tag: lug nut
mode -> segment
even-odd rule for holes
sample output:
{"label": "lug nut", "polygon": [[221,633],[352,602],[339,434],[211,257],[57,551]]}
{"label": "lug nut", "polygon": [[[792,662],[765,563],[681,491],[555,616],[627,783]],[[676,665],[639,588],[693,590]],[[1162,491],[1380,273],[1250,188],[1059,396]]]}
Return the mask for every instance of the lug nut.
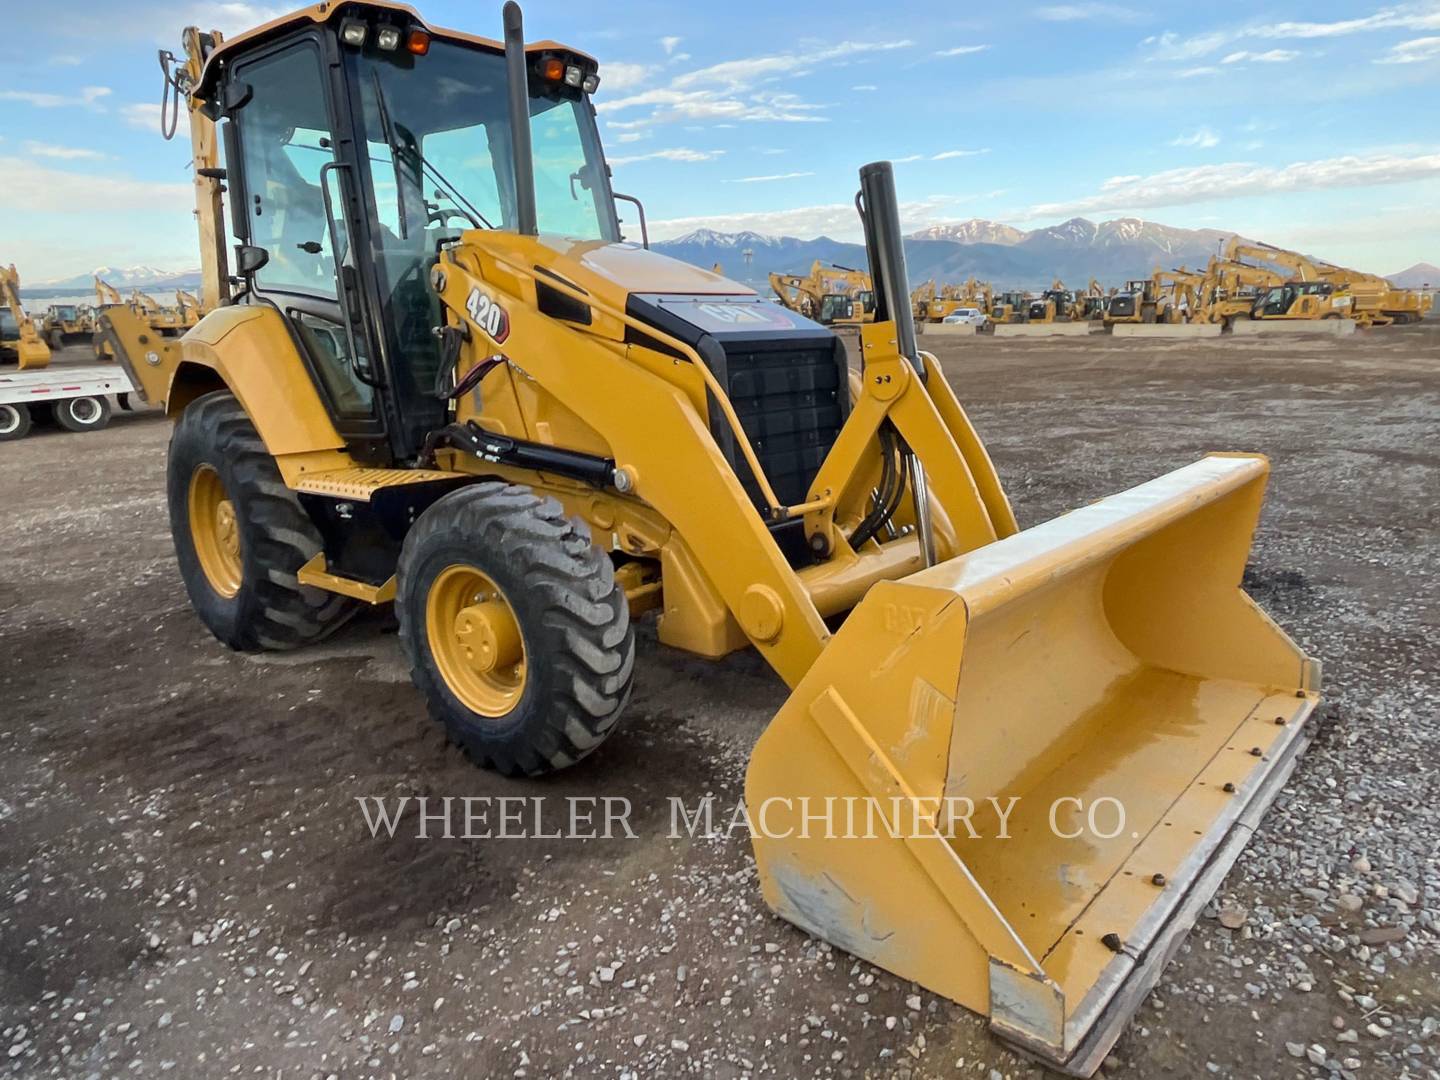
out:
{"label": "lug nut", "polygon": [[1113,952],[1119,953],[1123,947],[1123,943],[1118,934],[1111,932],[1102,937],[1102,943]]}
{"label": "lug nut", "polygon": [[1260,747],[1253,747],[1249,752],[1251,756],[1260,757],[1262,756],[1262,751]]}
{"label": "lug nut", "polygon": [[1166,876],[1162,873],[1157,872],[1152,876],[1151,881],[1152,884],[1158,887],[1164,887],[1167,882]]}
{"label": "lug nut", "polygon": [[1223,787],[1223,791],[1227,793],[1234,793],[1236,790],[1236,785],[1232,782],[1227,782]]}

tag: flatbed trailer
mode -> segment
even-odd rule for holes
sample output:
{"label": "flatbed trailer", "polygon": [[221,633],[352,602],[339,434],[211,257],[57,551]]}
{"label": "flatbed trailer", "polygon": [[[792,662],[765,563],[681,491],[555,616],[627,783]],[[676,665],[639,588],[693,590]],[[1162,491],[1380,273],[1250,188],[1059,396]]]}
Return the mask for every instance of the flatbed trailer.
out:
{"label": "flatbed trailer", "polygon": [[128,395],[135,392],[133,383],[119,364],[60,365],[34,371],[0,370],[0,442],[17,440],[28,434],[37,415],[43,412],[50,414],[61,428],[74,432],[94,431],[106,427],[111,417],[111,396],[117,397],[122,408],[128,408]]}

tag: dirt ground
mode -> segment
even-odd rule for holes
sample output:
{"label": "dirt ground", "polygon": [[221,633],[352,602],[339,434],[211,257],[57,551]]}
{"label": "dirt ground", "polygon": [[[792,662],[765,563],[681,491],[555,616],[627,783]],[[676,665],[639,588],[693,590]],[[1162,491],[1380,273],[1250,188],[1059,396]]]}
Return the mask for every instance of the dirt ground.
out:
{"label": "dirt ground", "polygon": [[[748,750],[787,692],[753,653],[710,664],[667,649],[642,625],[634,699],[616,735],[580,766],[543,782],[511,782],[472,768],[433,725],[405,673],[390,620],[376,613],[310,652],[244,657],[215,643],[191,614],[176,570],[162,488],[168,424],[156,414],[118,414],[108,431],[80,436],[42,430],[0,452],[0,1072],[29,1077],[813,1076],[1038,1077],[1042,1070],[998,1045],[966,1010],[814,942],[763,907],[747,840],[669,839],[669,797],[739,799]],[[1103,1068],[1106,1075],[1276,1077],[1337,1075],[1440,1077],[1440,964],[1436,958],[1440,846],[1437,595],[1440,590],[1440,322],[1331,339],[1277,338],[1191,342],[947,339],[936,350],[992,453],[1023,527],[1189,462],[1210,448],[1264,451],[1275,469],[1247,580],[1254,595],[1326,668],[1318,740],[1220,894],[1248,917],[1235,931],[1204,917]],[[624,796],[637,839],[417,840],[414,821],[372,839],[356,800],[400,796]]]}

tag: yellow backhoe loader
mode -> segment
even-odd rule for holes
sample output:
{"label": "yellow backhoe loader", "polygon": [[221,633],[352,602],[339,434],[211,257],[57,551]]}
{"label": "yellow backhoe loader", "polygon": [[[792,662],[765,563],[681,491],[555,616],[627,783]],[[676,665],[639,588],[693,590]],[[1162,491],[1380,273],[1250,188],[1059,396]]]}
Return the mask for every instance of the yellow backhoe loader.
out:
{"label": "yellow backhoe loader", "polygon": [[81,340],[88,341],[93,338],[96,328],[94,309],[88,305],[61,304],[49,306],[42,319],[41,334],[54,352],[67,345]]}
{"label": "yellow backhoe loader", "polygon": [[20,370],[38,370],[48,366],[51,358],[51,350],[24,309],[19,293],[20,276],[12,263],[7,267],[0,265],[0,363],[14,362]]}
{"label": "yellow backhoe loader", "polygon": [[[602,74],[590,56],[553,41],[524,42],[519,6],[505,4],[503,43],[428,25],[410,8],[378,1],[301,9],[228,41],[190,28],[170,85],[191,123],[208,314],[179,340],[162,337],[123,307],[104,312],[105,331],[139,384],[174,417],[166,480],[177,560],[196,614],[220,640],[237,649],[287,649],[323,639],[361,605],[393,604],[415,681],[435,718],[476,761],[510,775],[540,775],[589,755],[615,727],[629,695],[636,648],[632,620],[655,611],[662,643],[710,658],[753,646],[793,691],[754,748],[745,787],[763,896],[778,914],[823,939],[984,1014],[994,1032],[1076,1076],[1092,1073],[1228,869],[1310,738],[1320,670],[1245,594],[1240,585],[1269,470],[1263,457],[1222,453],[1021,532],[990,459],[934,356],[917,349],[891,164],[864,165],[856,201],[874,283],[875,321],[861,327],[854,372],[837,335],[735,283],[623,241],[590,98]],[[219,187],[228,187],[238,289],[230,296]],[[817,821],[827,805],[854,809],[850,823]],[[997,833],[984,815],[992,804],[1013,809]],[[216,121],[224,125],[225,168],[212,157]],[[974,821],[984,838],[968,840],[956,820]]]}
{"label": "yellow backhoe loader", "polygon": [[186,313],[181,306],[173,307],[162,305],[148,294],[137,288],[132,291],[131,306],[159,333],[172,336],[177,335],[188,328]]}

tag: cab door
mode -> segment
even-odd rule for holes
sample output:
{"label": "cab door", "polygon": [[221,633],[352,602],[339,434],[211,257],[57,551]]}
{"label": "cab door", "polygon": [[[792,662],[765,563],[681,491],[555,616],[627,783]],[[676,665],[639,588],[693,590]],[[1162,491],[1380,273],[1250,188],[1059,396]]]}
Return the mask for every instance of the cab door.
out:
{"label": "cab door", "polygon": [[365,460],[382,463],[391,457],[377,387],[380,381],[355,267],[354,220],[347,212],[350,202],[327,79],[321,38],[303,33],[238,62],[227,76],[227,96],[236,103],[227,114],[226,153],[240,168],[229,168],[233,231],[242,242],[265,249],[269,258],[255,275],[255,292],[247,302],[271,304],[284,314],[292,335],[336,427],[353,453]]}

